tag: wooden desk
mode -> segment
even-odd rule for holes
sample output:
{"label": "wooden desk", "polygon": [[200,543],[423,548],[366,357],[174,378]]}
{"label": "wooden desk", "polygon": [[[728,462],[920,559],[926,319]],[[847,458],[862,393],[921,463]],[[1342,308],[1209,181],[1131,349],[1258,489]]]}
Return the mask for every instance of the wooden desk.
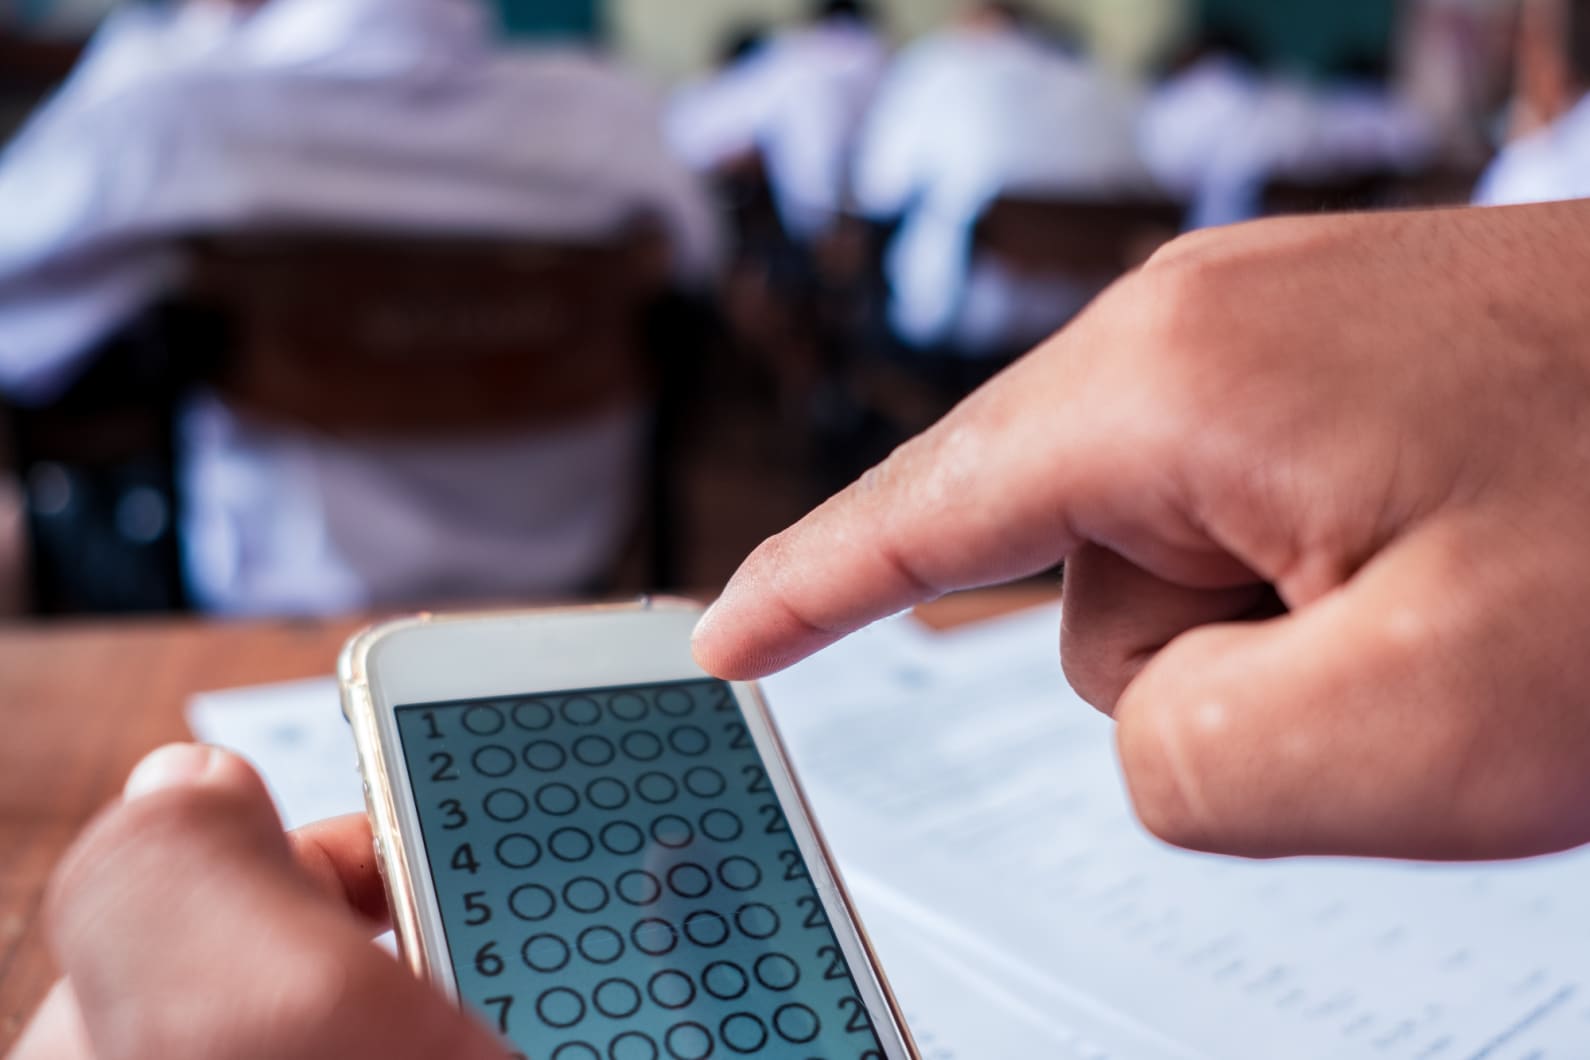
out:
{"label": "wooden desk", "polygon": [[129,770],[144,753],[165,743],[190,738],[182,713],[187,696],[204,690],[321,675],[331,671],[339,645],[360,623],[342,621],[325,623],[209,624],[194,622],[132,622],[44,625],[0,631],[0,708],[5,719],[5,739],[0,744],[0,1054],[7,1049],[56,974],[40,933],[38,909],[50,870],[85,822],[118,791]]}
{"label": "wooden desk", "polygon": [[[127,621],[110,623],[66,623],[13,628],[0,632],[0,708],[6,723],[0,746],[0,1054],[7,1050],[56,975],[40,931],[37,911],[52,867],[89,818],[118,792],[130,768],[148,751],[165,743],[191,738],[183,714],[187,697],[202,691],[323,675],[332,671],[341,644],[364,620],[302,622]],[[951,597],[922,609],[923,619],[939,629],[1016,610],[1054,597],[1053,585],[1028,585]]]}

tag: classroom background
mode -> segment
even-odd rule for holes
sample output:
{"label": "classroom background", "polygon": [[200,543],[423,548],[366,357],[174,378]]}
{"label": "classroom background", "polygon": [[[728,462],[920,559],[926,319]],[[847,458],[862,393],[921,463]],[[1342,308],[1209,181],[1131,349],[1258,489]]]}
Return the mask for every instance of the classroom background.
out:
{"label": "classroom background", "polygon": [[0,0],[0,267],[0,609],[13,616],[129,613],[338,614],[427,605],[600,597],[666,588],[711,592],[746,552],[925,426],[1181,231],[1272,215],[1552,197],[1520,173],[1548,135],[1567,140],[1580,96],[1567,0],[1312,0],[1043,0],[1028,5],[931,0],[823,4],[804,0],[390,0]]}

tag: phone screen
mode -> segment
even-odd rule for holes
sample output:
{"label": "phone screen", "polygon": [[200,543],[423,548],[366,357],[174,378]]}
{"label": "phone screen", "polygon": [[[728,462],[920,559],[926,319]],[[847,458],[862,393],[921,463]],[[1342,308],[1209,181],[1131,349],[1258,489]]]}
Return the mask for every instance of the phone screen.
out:
{"label": "phone screen", "polygon": [[395,714],[460,997],[532,1060],[689,1060],[741,1056],[836,1060],[883,1060],[883,1052],[734,695],[721,680],[693,681],[397,707]]}

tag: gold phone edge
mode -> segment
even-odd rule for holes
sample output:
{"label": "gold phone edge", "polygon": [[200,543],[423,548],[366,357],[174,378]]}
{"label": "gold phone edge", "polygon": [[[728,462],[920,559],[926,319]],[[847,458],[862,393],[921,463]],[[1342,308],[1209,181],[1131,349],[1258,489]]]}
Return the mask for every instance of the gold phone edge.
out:
{"label": "gold phone edge", "polygon": [[428,613],[369,626],[349,639],[339,657],[338,674],[344,715],[353,732],[362,780],[366,811],[373,832],[377,867],[383,880],[401,960],[424,982],[434,980],[419,925],[419,904],[408,865],[406,845],[396,823],[397,817],[394,793],[375,729],[376,719],[368,682],[367,661],[370,650],[387,634],[434,621]]}
{"label": "gold phone edge", "polygon": [[796,771],[781,732],[756,682],[732,682],[738,697],[758,713],[760,721],[771,736],[780,767],[792,790],[800,813],[818,848],[818,854],[832,882],[850,930],[858,940],[867,960],[867,970],[884,1002],[896,1040],[902,1043],[910,1060],[921,1060],[921,1056],[882,964]]}
{"label": "gold phone edge", "polygon": [[[398,827],[394,792],[376,733],[375,707],[369,692],[367,661],[371,649],[387,635],[418,626],[477,621],[530,614],[543,615],[576,612],[675,609],[701,610],[699,602],[682,597],[648,596],[635,601],[605,604],[558,605],[536,608],[478,610],[438,614],[424,612],[371,625],[351,636],[339,656],[338,673],[343,712],[352,729],[363,779],[366,810],[375,837],[377,866],[383,878],[401,958],[415,976],[430,983],[436,981],[421,930],[418,896],[408,866],[408,850]],[[884,1002],[895,1038],[904,1046],[909,1060],[922,1059],[880,960],[793,766],[785,741],[756,682],[732,682],[738,696],[754,708],[767,732],[771,735],[781,770],[788,781],[844,912],[847,923],[862,947],[873,983]]]}

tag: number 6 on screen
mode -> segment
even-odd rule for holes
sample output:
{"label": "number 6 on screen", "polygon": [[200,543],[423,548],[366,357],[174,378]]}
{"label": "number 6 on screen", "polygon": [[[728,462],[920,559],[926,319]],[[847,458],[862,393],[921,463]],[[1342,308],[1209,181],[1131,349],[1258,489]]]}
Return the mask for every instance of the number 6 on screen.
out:
{"label": "number 6 on screen", "polygon": [[661,602],[454,618],[419,617],[379,626],[352,639],[340,663],[344,710],[353,726],[377,849],[405,961],[535,1060],[703,1060],[746,1056],[803,1060],[914,1060],[918,1056],[793,776],[773,724],[754,686],[710,679],[691,660],[688,640],[698,612],[690,604]]}

